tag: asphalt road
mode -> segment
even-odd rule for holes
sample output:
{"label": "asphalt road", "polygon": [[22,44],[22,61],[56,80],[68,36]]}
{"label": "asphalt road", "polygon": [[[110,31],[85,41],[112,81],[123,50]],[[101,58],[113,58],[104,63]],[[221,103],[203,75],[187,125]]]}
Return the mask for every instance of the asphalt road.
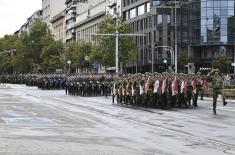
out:
{"label": "asphalt road", "polygon": [[212,100],[199,101],[199,107],[187,109],[174,109],[168,110],[136,108],[119,106],[111,103],[111,99],[103,97],[82,97],[66,96],[63,90],[49,91],[38,90],[36,87],[27,87],[23,85],[2,85],[0,88],[0,155],[64,155],[189,155],[210,155],[235,154],[235,103],[228,103],[228,106],[223,107],[221,102],[219,102],[217,114],[215,117],[212,112]]}

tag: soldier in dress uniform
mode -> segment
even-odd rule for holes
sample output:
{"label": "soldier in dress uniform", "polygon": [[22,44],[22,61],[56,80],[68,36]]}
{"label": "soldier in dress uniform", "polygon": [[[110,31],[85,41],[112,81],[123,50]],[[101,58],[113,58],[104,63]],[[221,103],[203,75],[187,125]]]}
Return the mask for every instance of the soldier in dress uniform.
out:
{"label": "soldier in dress uniform", "polygon": [[196,93],[194,95],[193,101],[193,105],[194,107],[198,107],[197,103],[198,99],[199,93],[202,93],[203,85],[203,80],[200,72],[198,72],[195,77],[196,87]]}

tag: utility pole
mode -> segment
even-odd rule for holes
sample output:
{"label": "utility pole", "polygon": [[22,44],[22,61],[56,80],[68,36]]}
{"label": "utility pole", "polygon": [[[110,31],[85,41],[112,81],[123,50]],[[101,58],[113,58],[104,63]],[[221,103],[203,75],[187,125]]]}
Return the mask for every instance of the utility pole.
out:
{"label": "utility pole", "polygon": [[122,36],[131,36],[129,37],[138,36],[145,36],[145,34],[121,34],[118,30],[118,15],[116,18],[116,29],[115,33],[111,34],[113,33],[109,34],[89,34],[89,33],[86,35],[101,36],[115,36],[115,43],[116,41],[115,46],[115,62],[116,74],[119,74],[119,37]]}
{"label": "utility pole", "polygon": [[119,38],[118,23],[118,16],[116,16],[116,29],[115,36],[116,42],[115,47],[116,45],[115,52],[115,56],[116,70],[116,74],[120,73],[119,72]]}
{"label": "utility pole", "polygon": [[233,65],[234,69],[234,75],[235,73],[235,40],[234,43],[234,61]]}
{"label": "utility pole", "polygon": [[177,62],[178,58],[178,48],[177,44],[178,40],[177,31],[177,5],[176,0],[175,1],[175,73],[179,72],[178,71],[178,60]]}

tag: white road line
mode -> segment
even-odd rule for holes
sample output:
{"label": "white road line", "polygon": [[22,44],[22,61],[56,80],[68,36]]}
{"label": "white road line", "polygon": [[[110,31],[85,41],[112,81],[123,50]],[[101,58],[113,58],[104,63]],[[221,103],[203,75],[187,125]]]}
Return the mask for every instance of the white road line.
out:
{"label": "white road line", "polygon": [[177,112],[161,111],[163,110],[159,111],[160,112],[174,115],[181,116],[189,118],[189,117],[192,118],[196,119],[200,119],[201,117],[193,115],[189,114],[191,115],[185,114],[181,114]]}
{"label": "white road line", "polygon": [[[231,109],[223,107],[225,108],[223,108],[218,107],[215,109],[223,111],[235,112],[235,109]],[[209,109],[213,109],[213,107],[208,107]]]}
{"label": "white road line", "polygon": [[[186,133],[182,131],[179,131],[168,128],[163,127],[159,125],[151,124],[144,122],[128,118],[123,117],[121,116],[113,115],[109,113],[105,113],[92,109],[89,108],[89,107],[78,105],[72,104],[68,102],[51,98],[44,97],[43,100],[58,102],[66,104],[73,106],[79,107],[84,110],[88,111],[105,116],[127,121],[144,126],[153,128],[170,133],[170,134],[177,135],[182,138],[186,138],[194,141],[206,144],[208,144],[208,143],[212,145],[226,150],[230,150],[234,151],[235,149],[235,145],[233,144],[224,143],[224,142],[206,138],[190,134],[191,133]],[[33,97],[37,98],[41,98],[43,97],[34,96]]]}

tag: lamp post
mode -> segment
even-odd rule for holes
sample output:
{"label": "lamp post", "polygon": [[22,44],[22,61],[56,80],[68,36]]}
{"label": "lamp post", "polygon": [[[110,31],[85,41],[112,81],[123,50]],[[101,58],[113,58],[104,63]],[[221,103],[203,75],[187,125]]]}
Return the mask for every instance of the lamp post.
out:
{"label": "lamp post", "polygon": [[[165,6],[161,5],[156,7],[157,8],[174,8],[174,13],[175,11],[174,16],[175,20],[174,23],[174,28],[175,34],[174,32],[175,39],[175,43],[174,47],[175,45],[175,50],[174,55],[175,59],[174,64],[175,62],[175,73],[179,72],[178,71],[178,47],[177,42],[178,44],[177,28],[177,8],[180,8],[180,1],[176,2],[178,1],[177,0],[171,1],[169,1],[171,2],[167,4],[171,4],[174,3],[174,6],[170,5],[172,6]],[[184,2],[183,4],[185,4]]]}
{"label": "lamp post", "polygon": [[68,72],[70,76],[71,73],[71,60],[68,60],[67,62],[69,66],[69,71]]}
{"label": "lamp post", "polygon": [[178,64],[177,66],[178,62],[177,60],[178,58],[178,48],[177,44],[178,40],[177,31],[177,5],[176,0],[175,1],[175,73],[179,72],[178,71]]}
{"label": "lamp post", "polygon": [[235,73],[235,40],[234,43],[234,56],[233,54],[234,58],[233,57],[234,61],[233,59],[234,62],[233,64],[234,70],[234,75]]}
{"label": "lamp post", "polygon": [[173,48],[169,46],[157,46],[163,48],[166,50],[170,51],[171,57],[171,65],[175,64],[174,63],[175,57],[175,53]]}
{"label": "lamp post", "polygon": [[166,73],[167,71],[167,60],[165,58],[163,61],[164,65],[165,63],[166,69]]}

